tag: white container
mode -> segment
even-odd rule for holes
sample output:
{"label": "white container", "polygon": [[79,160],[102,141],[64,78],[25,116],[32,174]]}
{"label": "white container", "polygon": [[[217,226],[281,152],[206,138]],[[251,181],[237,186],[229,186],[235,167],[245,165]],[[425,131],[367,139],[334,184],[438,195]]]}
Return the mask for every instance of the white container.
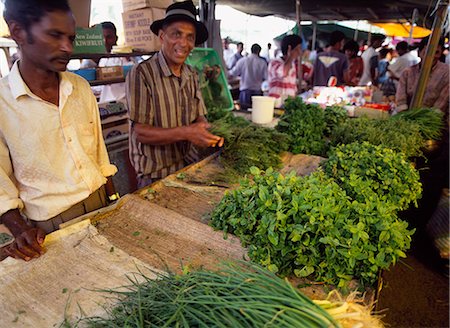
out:
{"label": "white container", "polygon": [[273,120],[275,99],[274,97],[262,96],[252,96],[252,122],[259,124],[265,124],[269,123]]}

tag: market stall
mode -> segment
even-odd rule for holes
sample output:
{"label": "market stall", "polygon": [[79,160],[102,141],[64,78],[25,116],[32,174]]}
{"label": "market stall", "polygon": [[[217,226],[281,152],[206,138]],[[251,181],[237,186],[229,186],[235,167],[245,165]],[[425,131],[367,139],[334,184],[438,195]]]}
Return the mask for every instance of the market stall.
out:
{"label": "market stall", "polygon": [[[257,276],[246,275],[233,290],[266,275],[280,284],[284,281],[274,274],[287,278],[284,285],[266,285],[260,293],[275,297],[274,286],[283,286],[297,297],[306,294],[305,305],[328,304],[329,291],[346,294],[354,289],[366,293],[363,298],[369,316],[382,285],[383,273],[404,258],[410,246],[413,230],[397,214],[416,205],[422,191],[418,173],[414,166],[425,152],[426,141],[440,139],[442,113],[419,109],[393,117],[389,117],[390,104],[380,104],[370,87],[322,87],[313,89],[298,97],[286,99],[282,110],[272,108],[269,121],[259,125],[251,112],[232,112],[233,103],[215,50],[195,48],[188,62],[197,69],[213,132],[227,140],[223,148],[206,158],[133,193],[127,193],[115,204],[62,225],[60,230],[50,235],[46,241],[47,254],[27,264],[7,258],[0,267],[1,311],[0,327],[16,323],[24,326],[45,327],[66,323],[73,324],[83,317],[111,316],[121,297],[105,300],[99,290],[108,290],[143,280],[161,281],[168,277],[174,279],[173,286],[203,270],[217,270],[223,261],[254,262]],[[109,143],[109,151],[127,153],[127,135],[119,136]],[[284,317],[287,308],[274,306],[276,310],[269,318],[260,315],[271,324]],[[326,326],[338,326],[328,314],[320,312]],[[188,302],[194,303],[209,294],[203,290]],[[248,319],[245,308],[236,307],[236,314]],[[194,283],[181,293],[187,294],[198,285]],[[367,327],[382,326],[379,321],[369,323]],[[183,312],[176,310],[171,319]],[[237,277],[241,271],[230,271]],[[118,81],[123,83],[123,70]],[[149,275],[143,279],[142,271]]]}

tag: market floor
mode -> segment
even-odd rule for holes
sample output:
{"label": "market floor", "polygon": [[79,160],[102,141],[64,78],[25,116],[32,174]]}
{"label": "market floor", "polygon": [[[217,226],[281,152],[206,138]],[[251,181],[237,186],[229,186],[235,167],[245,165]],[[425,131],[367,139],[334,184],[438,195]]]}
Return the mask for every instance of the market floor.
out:
{"label": "market floor", "polygon": [[426,236],[419,233],[416,237],[412,248],[408,254],[407,258],[398,263],[388,271],[383,274],[383,286],[378,299],[377,309],[382,311],[385,316],[382,321],[389,327],[449,327],[449,280],[445,273],[446,269],[433,247],[430,240]]}
{"label": "market floor", "polygon": [[378,299],[377,310],[385,310],[383,322],[389,327],[405,327],[409,328],[418,327],[449,327],[449,272],[448,263],[441,259],[430,238],[426,232],[426,225],[437,208],[442,189],[443,181],[448,181],[448,153],[446,153],[447,159],[443,166],[437,160],[432,170],[421,170],[421,180],[423,184],[423,195],[418,208],[402,213],[401,217],[407,220],[412,228],[417,229],[412,238],[411,248],[407,254],[407,258],[399,262],[388,271],[383,273],[383,286]]}

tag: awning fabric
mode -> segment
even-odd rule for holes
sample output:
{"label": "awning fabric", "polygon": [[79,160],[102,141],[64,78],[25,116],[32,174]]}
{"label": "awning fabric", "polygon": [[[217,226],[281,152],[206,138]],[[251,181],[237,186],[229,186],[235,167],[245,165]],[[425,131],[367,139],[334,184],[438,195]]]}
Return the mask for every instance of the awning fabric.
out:
{"label": "awning fabric", "polygon": [[[372,25],[379,27],[385,30],[387,36],[396,37],[409,37],[410,33],[411,25],[408,23],[373,23]],[[431,34],[432,31],[418,26],[414,26],[412,36],[414,38],[422,38],[426,37]]]}

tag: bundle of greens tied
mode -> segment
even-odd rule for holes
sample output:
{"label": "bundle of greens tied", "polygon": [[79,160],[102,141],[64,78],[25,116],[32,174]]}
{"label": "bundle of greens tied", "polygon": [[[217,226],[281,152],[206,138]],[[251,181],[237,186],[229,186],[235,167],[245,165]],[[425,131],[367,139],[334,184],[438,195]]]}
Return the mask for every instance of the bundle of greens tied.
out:
{"label": "bundle of greens tied", "polygon": [[253,327],[285,327],[300,328],[321,327],[328,328],[340,326],[328,312],[297,290],[287,281],[256,265],[244,265],[244,263],[228,263],[218,271],[197,270],[178,275],[173,273],[159,274],[156,280],[144,277],[144,282],[136,282],[125,291],[108,291],[117,297],[116,307],[108,310],[107,317],[85,318],[81,321],[89,327],[224,327],[242,328]]}
{"label": "bundle of greens tied", "polygon": [[236,117],[229,111],[217,109],[208,111],[208,121],[211,122],[212,128],[210,129],[211,133],[224,137],[225,141],[220,157],[221,162],[225,168],[225,175],[231,179],[240,177],[249,173],[250,167],[255,166],[261,169],[266,169],[270,167],[279,168],[281,164],[280,154],[288,149],[289,140],[288,136],[273,129],[257,126],[242,117]]}

